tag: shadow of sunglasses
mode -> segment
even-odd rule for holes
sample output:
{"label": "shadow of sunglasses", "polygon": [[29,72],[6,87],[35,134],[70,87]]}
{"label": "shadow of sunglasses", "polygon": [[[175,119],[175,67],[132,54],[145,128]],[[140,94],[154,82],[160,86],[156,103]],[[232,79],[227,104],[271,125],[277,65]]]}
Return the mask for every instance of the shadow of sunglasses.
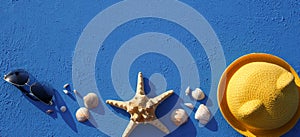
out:
{"label": "shadow of sunglasses", "polygon": [[[15,86],[20,90],[26,95],[30,98],[34,100],[40,101],[48,105],[52,105],[53,103],[52,101],[53,93],[51,93],[45,89],[43,85],[37,82],[33,83],[34,84],[29,85],[30,79],[29,73],[26,71],[22,69],[18,69],[13,71],[12,71],[4,75],[4,80],[10,83]],[[29,92],[23,88],[25,87],[23,86],[28,86],[29,88]]]}

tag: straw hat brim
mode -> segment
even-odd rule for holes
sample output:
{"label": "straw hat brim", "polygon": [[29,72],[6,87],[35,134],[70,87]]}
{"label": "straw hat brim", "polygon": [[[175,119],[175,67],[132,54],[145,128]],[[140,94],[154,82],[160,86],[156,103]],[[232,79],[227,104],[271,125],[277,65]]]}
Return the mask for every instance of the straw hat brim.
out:
{"label": "straw hat brim", "polygon": [[[222,114],[227,122],[237,131],[242,134],[246,136],[280,136],[289,131],[297,122],[300,116],[300,111],[299,107],[296,113],[290,121],[281,127],[274,129],[269,130],[259,129],[255,129],[247,127],[247,126],[236,119],[230,111],[228,106],[226,97],[227,85],[229,81],[235,72],[241,67],[246,64],[253,62],[264,62],[276,64],[284,68],[293,74],[295,78],[295,82],[298,88],[298,91],[300,91],[300,80],[298,75],[294,69],[286,62],[282,59],[273,55],[262,53],[253,53],[241,57],[236,60],[231,64],[229,65],[222,75],[222,76],[219,83],[218,90],[218,104]],[[300,106],[300,100],[298,105],[299,106]],[[299,93],[299,97],[300,99],[300,95]]]}

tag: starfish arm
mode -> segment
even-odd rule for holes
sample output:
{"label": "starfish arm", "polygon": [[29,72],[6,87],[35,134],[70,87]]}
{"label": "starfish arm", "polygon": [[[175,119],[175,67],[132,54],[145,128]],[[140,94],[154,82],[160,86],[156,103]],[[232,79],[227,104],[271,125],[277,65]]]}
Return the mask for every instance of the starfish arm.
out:
{"label": "starfish arm", "polygon": [[127,127],[123,133],[122,137],[128,137],[129,135],[138,124],[134,122],[131,120],[130,121]]}
{"label": "starfish arm", "polygon": [[149,121],[148,123],[156,127],[162,131],[167,134],[171,133],[170,132],[166,126],[160,121],[157,119],[153,121]]}
{"label": "starfish arm", "polygon": [[120,108],[124,110],[127,110],[127,105],[128,103],[127,102],[112,100],[106,100],[106,103],[116,107]]}
{"label": "starfish arm", "polygon": [[150,100],[153,102],[154,102],[154,104],[158,105],[159,104],[174,93],[174,91],[173,90],[169,90],[169,91],[163,93],[158,96],[155,97]]}
{"label": "starfish arm", "polygon": [[141,72],[139,72],[138,75],[137,86],[136,90],[136,94],[141,95],[145,95],[144,89],[144,85],[143,76]]}

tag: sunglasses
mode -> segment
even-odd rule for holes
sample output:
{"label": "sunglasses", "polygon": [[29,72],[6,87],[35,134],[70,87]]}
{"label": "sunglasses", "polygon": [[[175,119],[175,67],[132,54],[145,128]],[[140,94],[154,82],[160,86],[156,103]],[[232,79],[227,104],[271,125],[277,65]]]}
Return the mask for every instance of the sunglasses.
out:
{"label": "sunglasses", "polygon": [[[15,86],[19,89],[29,97],[34,100],[37,100],[42,102],[48,105],[52,105],[53,103],[52,101],[53,93],[51,93],[43,87],[43,85],[37,82],[33,83],[34,84],[29,85],[30,80],[29,76],[30,77],[28,72],[22,69],[18,69],[13,71],[12,71],[5,75],[4,76],[4,80],[10,83]],[[25,85],[29,87],[29,92],[24,89]]]}

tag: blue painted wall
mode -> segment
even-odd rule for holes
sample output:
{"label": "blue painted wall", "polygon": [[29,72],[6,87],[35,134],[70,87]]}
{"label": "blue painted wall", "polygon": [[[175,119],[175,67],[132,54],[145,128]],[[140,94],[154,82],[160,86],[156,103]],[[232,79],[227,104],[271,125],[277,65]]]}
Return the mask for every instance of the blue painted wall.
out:
{"label": "blue painted wall", "polygon": [[[14,87],[4,81],[0,81],[0,124],[0,136],[107,136],[88,122],[84,123],[77,122],[74,115],[79,106],[73,95],[68,96],[63,94],[62,87],[66,82],[72,82],[72,60],[74,49],[82,31],[92,18],[100,12],[119,1],[113,0],[108,1],[100,0],[93,0],[89,1],[81,0],[74,1],[68,0],[51,1],[47,0],[40,1],[26,0],[1,0],[0,5],[0,74],[3,75],[9,71],[18,68],[23,68],[30,72],[38,81],[45,81],[58,91],[55,97],[55,106],[50,107],[30,100]],[[300,0],[267,1],[255,0],[204,0],[200,1],[192,0],[181,0],[195,9],[205,17],[212,27],[217,35],[223,48],[227,65],[237,58],[245,54],[256,52],[270,53],[281,57],[289,62],[300,74]],[[121,26],[106,40],[107,44],[116,44],[136,33],[155,30],[179,37],[183,43],[191,44],[189,34],[176,25],[164,20],[149,18],[135,20]],[[197,125],[191,126],[190,124],[182,126],[168,136],[182,136],[188,134],[192,136],[241,136],[228,125],[219,110],[214,117],[216,123],[208,129],[197,128]],[[129,73],[134,74],[142,64],[149,64],[142,70],[149,74],[153,71],[160,72],[159,66],[165,64],[169,67],[174,67],[172,62],[157,54],[147,54],[135,61]],[[58,110],[57,106],[66,104],[69,112],[63,113],[57,111],[49,116],[43,112],[49,108]],[[300,134],[300,121],[296,126],[284,136],[296,136]],[[210,83],[209,74],[201,73],[201,77],[208,77],[208,80],[199,81],[204,89],[209,89]],[[109,48],[103,49],[103,55],[107,55],[119,47]],[[206,65],[208,62],[204,58],[203,71],[210,72]],[[165,62],[157,65],[150,65],[157,63],[155,59],[165,60]],[[112,98],[113,94],[108,93],[104,98]],[[129,80],[135,86],[135,76]],[[200,49],[199,56],[206,56]],[[98,69],[106,64],[99,64]],[[169,71],[176,73],[176,68]],[[175,76],[173,82],[179,79]],[[98,56],[98,60],[104,59]],[[150,61],[144,61],[151,57]]]}

